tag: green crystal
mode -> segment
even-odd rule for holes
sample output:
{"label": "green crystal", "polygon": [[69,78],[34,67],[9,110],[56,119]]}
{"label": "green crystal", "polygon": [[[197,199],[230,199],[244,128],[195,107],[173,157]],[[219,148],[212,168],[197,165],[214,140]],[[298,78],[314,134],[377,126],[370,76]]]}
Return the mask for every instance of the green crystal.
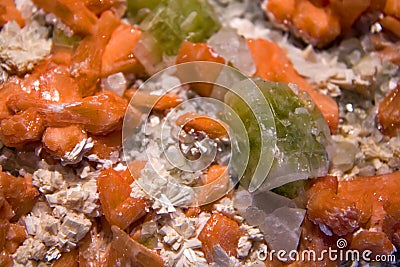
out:
{"label": "green crystal", "polygon": [[205,0],[179,0],[169,1],[165,0],[157,1],[148,1],[142,0],[138,1],[132,0],[128,0],[128,11],[134,22],[139,24],[140,28],[154,37],[157,43],[156,47],[169,56],[177,54],[181,43],[185,40],[193,42],[204,42],[215,32],[220,28],[220,24],[214,13],[212,6]]}
{"label": "green crystal", "polygon": [[52,36],[53,46],[63,48],[72,48],[70,49],[77,47],[81,39],[79,36],[74,35],[70,37],[66,36],[64,32],[60,29],[56,27],[55,27],[53,31]]}
{"label": "green crystal", "polygon": [[[310,98],[303,94],[296,95],[290,87],[284,84],[269,82],[259,79],[254,80],[272,109],[275,123],[276,135],[276,147],[265,148],[274,150],[274,158],[271,169],[261,187],[269,190],[297,180],[304,180],[311,177],[318,177],[326,174],[329,162],[327,158],[327,153],[325,147],[327,143],[329,133],[329,129],[319,110],[315,106]],[[248,106],[236,96],[228,95],[224,101],[234,109],[242,120],[249,134],[250,148],[250,159],[244,176],[241,182],[245,185],[249,184],[254,171],[254,167],[258,163],[260,152],[260,130],[254,117],[251,110],[255,108],[257,101],[256,99]],[[237,86],[247,86],[239,83]]]}
{"label": "green crystal", "polygon": [[290,199],[294,199],[305,193],[306,188],[309,180],[299,180],[297,181],[291,182],[274,189],[272,191],[278,194],[288,198]]}

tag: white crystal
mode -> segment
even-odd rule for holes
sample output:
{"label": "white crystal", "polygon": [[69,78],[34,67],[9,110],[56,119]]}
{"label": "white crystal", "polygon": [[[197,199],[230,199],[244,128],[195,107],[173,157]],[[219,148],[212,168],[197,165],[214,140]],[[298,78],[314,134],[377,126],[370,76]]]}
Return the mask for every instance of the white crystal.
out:
{"label": "white crystal", "polygon": [[22,74],[33,69],[34,65],[50,53],[51,45],[51,39],[47,39],[48,29],[45,27],[40,26],[38,22],[34,21],[21,29],[15,21],[10,21],[4,25],[0,33],[0,47],[2,48],[0,51],[0,58],[5,66],[16,71],[20,74]]}
{"label": "white crystal", "polygon": [[79,163],[82,159],[84,154],[88,152],[89,150],[93,148],[94,144],[94,143],[91,137],[87,138],[85,138],[82,140],[77,144],[75,146],[72,150],[68,152],[62,157],[61,158],[61,164],[64,166],[71,164],[75,164]]}
{"label": "white crystal", "polygon": [[239,36],[235,30],[225,27],[211,37],[208,42],[213,49],[220,55],[227,60],[231,62],[237,68],[246,75],[250,76],[254,74],[256,70],[256,67],[249,49],[247,43],[246,39],[241,36]]}
{"label": "white crystal", "polygon": [[56,171],[51,171],[43,169],[39,169],[33,173],[33,184],[37,187],[39,187],[39,191],[45,194],[47,193],[51,193],[64,187],[65,186],[65,182],[63,178],[62,174]]}
{"label": "white crystal", "polygon": [[90,229],[91,224],[90,220],[86,219],[82,214],[77,215],[76,213],[69,212],[65,217],[60,227],[60,230],[58,234],[61,244],[67,243],[72,246],[82,239]]}
{"label": "white crystal", "polygon": [[124,92],[127,87],[128,86],[127,81],[123,73],[119,72],[102,79],[102,86],[104,90],[107,90],[112,91],[117,94],[117,95],[122,96]]}

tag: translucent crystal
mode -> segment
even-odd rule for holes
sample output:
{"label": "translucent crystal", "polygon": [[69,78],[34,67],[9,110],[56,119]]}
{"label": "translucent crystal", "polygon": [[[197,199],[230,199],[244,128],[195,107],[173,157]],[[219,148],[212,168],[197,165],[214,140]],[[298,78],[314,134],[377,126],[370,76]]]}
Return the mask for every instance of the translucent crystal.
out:
{"label": "translucent crystal", "polygon": [[[263,191],[259,190],[253,193],[250,193],[245,190],[239,190],[234,197],[234,205],[238,210],[239,213],[245,218],[246,222],[252,225],[257,225],[263,233],[264,237],[268,244],[270,249],[278,250],[282,249],[286,251],[296,250],[297,248],[301,232],[300,227],[304,218],[305,210],[297,208],[294,202],[287,198],[274,193],[270,191]],[[250,206],[246,206],[249,202]]]}
{"label": "translucent crystal", "polygon": [[225,59],[231,62],[233,66],[237,68],[246,75],[250,76],[254,74],[256,70],[256,67],[251,55],[250,51],[248,48],[246,39],[238,34],[235,30],[228,28],[222,28],[218,33],[214,34],[208,41],[212,48],[221,56]]}
{"label": "translucent crystal", "polygon": [[297,249],[299,237],[300,237],[301,231],[300,227],[302,223],[306,211],[302,209],[295,208],[291,208],[286,206],[277,209],[273,212],[269,214],[265,217],[264,223],[260,225],[260,228],[263,232],[268,243],[272,249],[289,251]]}
{"label": "translucent crystal", "polygon": [[[255,82],[263,94],[273,111],[276,130],[276,147],[263,148],[275,150],[273,165],[265,181],[261,187],[264,190],[269,190],[297,180],[304,180],[311,177],[317,177],[325,175],[328,170],[328,164],[327,153],[325,147],[328,143],[329,131],[328,127],[320,112],[315,106],[310,98],[303,94],[296,95],[290,87],[283,84],[264,81],[256,78]],[[252,111],[258,108],[256,99],[248,106],[240,99],[232,95],[228,95],[225,100],[237,113],[245,124],[250,140],[250,161],[243,179],[241,180],[243,184],[248,185],[253,174],[253,166],[258,162],[261,148],[260,137],[262,132],[268,132],[269,129],[260,128],[256,121]],[[235,86],[241,86],[246,87],[247,83],[240,83]],[[248,88],[248,90],[253,90],[253,88]]]}
{"label": "translucent crystal", "polygon": [[[205,0],[192,0],[194,1],[178,0],[171,1],[163,0],[150,0],[152,1],[142,0],[138,1],[134,0],[128,0],[128,11],[135,22],[139,24],[141,29],[151,35],[156,41],[155,47],[162,50],[166,55],[176,55],[180,45],[183,40],[188,40],[194,42],[204,42],[213,33],[219,29],[220,25],[214,13],[212,6]],[[144,38],[150,38],[145,35]]]}

